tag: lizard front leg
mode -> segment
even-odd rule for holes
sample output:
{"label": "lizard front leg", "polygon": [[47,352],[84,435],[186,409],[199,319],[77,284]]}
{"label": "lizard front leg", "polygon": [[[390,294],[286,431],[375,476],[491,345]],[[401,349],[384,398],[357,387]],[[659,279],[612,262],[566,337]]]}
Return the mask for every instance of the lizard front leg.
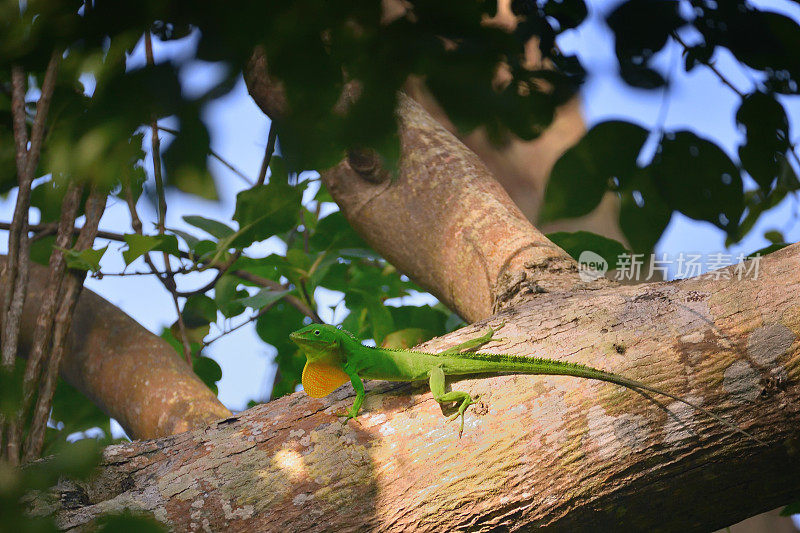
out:
{"label": "lizard front leg", "polygon": [[477,395],[474,399],[470,394],[460,391],[455,391],[445,392],[445,375],[440,365],[431,369],[429,383],[434,399],[441,404],[452,402],[460,402],[457,413],[448,418],[452,421],[460,415],[461,419],[459,438],[463,434],[464,424],[464,414],[467,408],[478,399]]}
{"label": "lizard front leg", "polygon": [[340,411],[335,414],[338,416],[345,416],[349,419],[355,419],[357,416],[365,397],[365,391],[363,382],[356,372],[350,372],[346,367],[345,370],[349,377],[356,393],[356,397],[352,406],[348,411]]}

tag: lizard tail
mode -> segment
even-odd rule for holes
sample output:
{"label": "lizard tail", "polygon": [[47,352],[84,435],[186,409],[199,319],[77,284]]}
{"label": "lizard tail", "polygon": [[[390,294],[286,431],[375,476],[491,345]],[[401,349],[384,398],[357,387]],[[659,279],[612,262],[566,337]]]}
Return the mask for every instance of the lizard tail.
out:
{"label": "lizard tail", "polygon": [[[507,372],[515,372],[540,375],[561,375],[598,380],[613,383],[640,392],[644,391],[664,396],[684,404],[714,420],[735,432],[743,435],[761,445],[768,446],[765,442],[709,410],[695,403],[668,392],[625,377],[588,366],[569,362],[504,354],[470,353],[458,353],[458,359],[493,363],[494,371]],[[447,372],[456,374],[461,372]]]}

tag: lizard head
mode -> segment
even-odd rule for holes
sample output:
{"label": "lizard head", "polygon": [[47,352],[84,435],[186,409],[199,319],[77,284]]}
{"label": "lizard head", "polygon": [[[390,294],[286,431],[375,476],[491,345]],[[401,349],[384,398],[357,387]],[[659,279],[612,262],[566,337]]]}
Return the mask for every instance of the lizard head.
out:
{"label": "lizard head", "polygon": [[290,339],[300,347],[306,355],[307,361],[302,374],[302,383],[306,392],[309,396],[318,398],[328,395],[351,378],[342,370],[346,359],[342,349],[342,344],[346,338],[351,338],[350,334],[331,325],[323,324],[312,324],[288,335]]}
{"label": "lizard head", "polygon": [[334,326],[326,324],[312,324],[294,332],[289,335],[290,339],[304,351],[309,361],[330,359],[332,355],[339,355],[341,344],[343,338],[350,335],[346,332]]}

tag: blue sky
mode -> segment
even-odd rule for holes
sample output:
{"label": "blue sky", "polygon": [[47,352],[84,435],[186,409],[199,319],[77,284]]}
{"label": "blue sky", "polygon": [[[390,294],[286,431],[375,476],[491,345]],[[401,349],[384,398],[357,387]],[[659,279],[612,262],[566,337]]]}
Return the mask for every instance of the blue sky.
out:
{"label": "blue sky", "polygon": [[[670,93],[665,98],[660,91],[648,92],[630,89],[617,80],[611,36],[598,17],[609,8],[602,7],[581,27],[564,35],[558,43],[566,51],[575,50],[591,74],[582,94],[583,108],[589,125],[611,118],[625,118],[649,127],[657,123],[662,104],[667,101],[666,124],[668,129],[687,128],[716,141],[734,158],[741,135],[732,118],[738,98],[706,69],[697,67],[690,75],[678,75],[680,53],[674,46],[658,55],[658,64],[673,71]],[[204,117],[211,130],[213,149],[253,179],[257,175],[266,143],[269,121],[248,96],[243,80],[239,80],[234,90],[205,110]],[[253,327],[245,327],[213,344],[206,352],[223,366],[223,378],[220,384],[220,399],[231,409],[242,410],[250,399],[264,399],[272,380],[274,350],[258,339]],[[86,285],[124,310],[146,327],[156,333],[175,320],[175,312],[171,298],[156,280],[141,276],[123,278],[108,276],[101,281],[89,279]],[[246,185],[240,178],[215,160],[209,159],[211,169],[218,184],[221,198],[218,203],[203,201],[178,193],[169,193],[167,227],[187,229],[180,218],[184,215],[197,214],[222,220],[230,219],[234,209],[235,194]],[[657,247],[657,252],[674,256],[680,252],[724,252],[724,234],[712,225],[693,221],[675,214]],[[751,252],[769,244],[762,235],[768,229],[780,229],[791,243],[800,240],[799,199],[793,195],[762,219],[747,238],[731,249],[728,253]],[[218,73],[217,66],[196,61],[182,72],[187,90],[197,91]],[[120,203],[110,204],[100,224],[103,229],[129,231],[129,218],[126,206]],[[752,88],[751,73],[746,73],[725,54],[717,54],[718,65],[742,91]],[[784,97],[783,101],[790,117],[792,141],[799,141],[800,101]],[[185,52],[185,42],[153,43],[156,61]],[[782,0],[751,2],[758,5],[767,5],[800,20],[800,5]],[[118,272],[123,268],[119,253],[109,253],[103,263],[103,271]],[[138,207],[146,229],[155,219],[155,214],[148,202],[142,201]],[[0,202],[0,220],[10,220],[14,200],[13,196]],[[141,43],[130,59],[131,67],[144,63]],[[198,275],[187,282],[186,288],[199,287],[208,278]],[[281,247],[273,240],[259,246],[260,252]],[[333,302],[334,295],[318,294],[323,303]],[[111,243],[110,252],[123,247],[118,243]],[[608,6],[610,2],[590,2],[595,6]],[[162,134],[162,142],[169,142],[169,135]],[[1,245],[5,250],[7,239],[4,235]]]}

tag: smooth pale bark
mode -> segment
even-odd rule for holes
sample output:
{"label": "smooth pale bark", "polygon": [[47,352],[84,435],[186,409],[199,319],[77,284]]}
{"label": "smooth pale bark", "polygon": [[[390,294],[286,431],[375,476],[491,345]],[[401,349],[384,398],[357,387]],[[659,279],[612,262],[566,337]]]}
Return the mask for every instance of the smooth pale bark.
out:
{"label": "smooth pale bark", "polygon": [[[132,438],[148,439],[169,435],[201,427],[231,414],[166,341],[148,331],[121,310],[88,289],[84,289],[79,298],[69,336],[68,347],[61,365],[62,377],[94,402],[106,413],[117,420]],[[30,349],[40,302],[46,288],[47,268],[32,263],[28,293],[23,312],[20,351],[23,357]]]}
{"label": "smooth pale bark", "polygon": [[[470,322],[486,318],[518,298],[547,291],[576,289],[583,286],[578,276],[576,262],[534,227],[478,157],[418,104],[403,94],[399,94],[397,113],[400,125],[401,151],[399,170],[392,179],[369,154],[352,154],[332,169],[322,172],[324,182],[350,223],[376,250],[400,270]],[[280,82],[269,77],[266,57],[257,49],[245,73],[249,91],[258,105],[274,120],[286,119],[286,99]]]}
{"label": "smooth pale bark", "polygon": [[350,223],[373,247],[399,269],[469,321],[485,318],[509,303],[517,296],[559,290],[570,290],[582,285],[575,261],[532,226],[476,155],[433,119],[420,105],[400,93],[397,113],[400,124],[401,158],[396,178],[374,182],[353,168],[352,157],[322,175],[323,180]]}
{"label": "smooth pale bark", "polygon": [[448,423],[425,385],[370,383],[362,416],[344,425],[333,413],[353,401],[352,387],[346,386],[322,401],[299,393],[252,409],[204,429],[163,439],[109,447],[98,475],[87,485],[64,483],[57,489],[72,506],[56,513],[63,528],[82,526],[99,512],[131,507],[150,511],[177,530],[292,531],[419,531],[511,529],[588,530],[709,531],[788,502],[800,489],[800,244],[762,259],[757,279],[697,279],[569,293],[546,293],[480,323],[426,344],[430,350],[448,347],[492,324],[506,323],[487,350],[582,362],[622,374],[691,399],[769,443],[765,448],[678,403],[666,400],[661,407],[636,393],[610,384],[573,378],[508,375],[458,381],[452,387],[483,395],[479,404],[469,409],[464,437],[459,439],[456,423]]}

